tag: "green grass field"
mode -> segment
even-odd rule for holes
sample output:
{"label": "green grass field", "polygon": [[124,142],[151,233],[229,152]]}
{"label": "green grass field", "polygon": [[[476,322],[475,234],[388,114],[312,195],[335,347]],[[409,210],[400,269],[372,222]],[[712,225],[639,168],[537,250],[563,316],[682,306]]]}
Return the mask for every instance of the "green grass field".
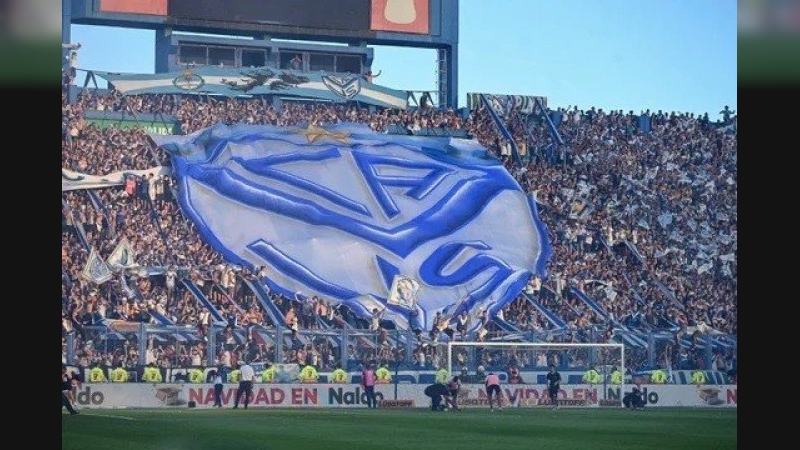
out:
{"label": "green grass field", "polygon": [[62,415],[62,449],[91,450],[95,449],[110,450],[195,450],[218,449],[358,450],[427,449],[447,450],[508,449],[605,449],[614,450],[637,449],[737,449],[737,409],[648,409],[641,411],[618,409],[508,409],[498,412],[475,408],[456,412],[434,412],[424,409],[402,410],[331,409],[169,410],[83,410],[77,416]]}

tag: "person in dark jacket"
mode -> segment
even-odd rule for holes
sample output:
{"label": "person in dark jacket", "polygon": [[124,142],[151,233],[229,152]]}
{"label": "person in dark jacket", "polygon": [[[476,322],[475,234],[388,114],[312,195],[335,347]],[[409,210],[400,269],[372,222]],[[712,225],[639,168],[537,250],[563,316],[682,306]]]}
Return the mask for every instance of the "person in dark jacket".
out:
{"label": "person in dark jacket", "polygon": [[436,411],[442,411],[446,408],[442,403],[443,399],[446,405],[449,400],[449,392],[447,386],[441,383],[434,383],[434,384],[427,386],[424,391],[425,395],[431,398],[431,410]]}
{"label": "person in dark jacket", "polygon": [[62,364],[62,408],[66,408],[71,415],[75,415],[79,413],[73,408],[71,396],[72,396],[72,391],[73,379],[77,379],[76,377],[72,376],[68,373],[66,365]]}
{"label": "person in dark jacket", "polygon": [[646,402],[644,397],[644,393],[641,387],[641,380],[637,379],[634,384],[630,393],[625,394],[623,397],[623,405],[627,408],[634,410],[639,409],[644,409]]}

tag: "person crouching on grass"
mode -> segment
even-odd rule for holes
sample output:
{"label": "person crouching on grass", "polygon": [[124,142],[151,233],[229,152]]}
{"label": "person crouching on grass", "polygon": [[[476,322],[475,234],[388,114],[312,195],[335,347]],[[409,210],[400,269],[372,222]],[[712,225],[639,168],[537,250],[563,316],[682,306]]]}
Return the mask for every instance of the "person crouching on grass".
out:
{"label": "person crouching on grass", "polygon": [[490,408],[490,410],[494,411],[492,400],[493,396],[496,398],[497,410],[502,411],[502,403],[501,396],[500,381],[498,375],[491,371],[487,376],[485,380],[485,384],[487,396]]}
{"label": "person crouching on grass", "polygon": [[463,409],[458,406],[458,394],[460,390],[460,378],[456,374],[452,379],[447,386],[449,393],[449,397],[448,402],[453,411],[460,411]]}
{"label": "person crouching on grass", "polygon": [[[431,411],[443,411],[449,402],[449,390],[443,383],[435,383],[426,387],[424,391],[425,395],[431,398]],[[446,405],[441,405],[443,399]]]}
{"label": "person crouching on grass", "polygon": [[[77,379],[75,375],[70,376],[67,370],[67,366],[62,363],[62,409],[66,408],[71,415],[75,415],[79,413],[73,408],[74,399],[72,393],[72,389],[74,384],[73,381]],[[80,388],[80,382],[78,379],[78,385]]]}

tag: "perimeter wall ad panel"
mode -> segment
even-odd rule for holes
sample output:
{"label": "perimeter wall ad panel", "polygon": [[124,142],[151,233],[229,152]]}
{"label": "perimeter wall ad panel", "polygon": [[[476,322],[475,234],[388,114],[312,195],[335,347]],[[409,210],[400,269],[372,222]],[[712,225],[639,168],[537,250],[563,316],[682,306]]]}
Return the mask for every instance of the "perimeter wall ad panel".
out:
{"label": "perimeter wall ad panel", "polygon": [[[77,406],[89,408],[186,408],[193,401],[197,408],[211,408],[214,402],[213,385],[207,384],[84,383],[82,387],[74,391]],[[253,389],[250,406],[259,408],[268,407],[289,407],[312,408],[331,407],[366,408],[366,397],[361,386],[350,384],[277,384],[255,383]],[[643,385],[648,407],[737,407],[737,385]],[[603,405],[619,405],[621,396],[625,394],[619,386],[567,385],[559,391],[559,401],[563,407],[596,407]],[[545,385],[505,385],[502,390],[504,406],[525,408],[532,407],[546,407],[547,391]],[[414,407],[429,407],[431,401],[423,392],[425,385],[403,384],[397,386],[397,398],[394,385],[376,385],[376,396],[378,400],[412,400]],[[483,385],[469,384],[461,386],[460,403],[467,408],[488,408]],[[237,384],[226,384],[223,390],[222,401],[223,407],[233,407]]]}

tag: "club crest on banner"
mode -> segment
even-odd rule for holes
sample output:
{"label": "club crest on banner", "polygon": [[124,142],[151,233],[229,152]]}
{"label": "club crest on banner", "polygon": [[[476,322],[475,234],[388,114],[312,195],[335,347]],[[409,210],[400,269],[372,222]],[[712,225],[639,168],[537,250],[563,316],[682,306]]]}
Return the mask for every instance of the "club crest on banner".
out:
{"label": "club crest on banner", "polygon": [[360,77],[355,75],[343,76],[331,75],[321,76],[326,87],[338,95],[349,99],[357,95],[361,91]]}
{"label": "club crest on banner", "polygon": [[203,77],[195,73],[191,70],[186,70],[179,76],[173,79],[173,85],[179,89],[192,91],[201,88],[206,83]]}
{"label": "club crest on banner", "polygon": [[370,318],[373,308],[386,309],[386,318],[404,326],[430,329],[437,311],[453,316],[482,307],[492,314],[514,299],[534,272],[542,275],[551,250],[533,202],[498,160],[473,140],[377,134],[364,125],[342,124],[334,127],[312,127],[300,130],[273,126],[219,125],[185,137],[167,137],[163,147],[172,157],[179,188],[178,203],[205,239],[232,264],[268,268],[269,279],[260,280],[271,289],[293,298],[298,291],[345,305],[362,318]]}
{"label": "club crest on banner", "polygon": [[84,278],[96,284],[101,284],[113,278],[113,273],[107,264],[100,256],[96,249],[92,248],[88,259],[84,268],[81,273]]}

